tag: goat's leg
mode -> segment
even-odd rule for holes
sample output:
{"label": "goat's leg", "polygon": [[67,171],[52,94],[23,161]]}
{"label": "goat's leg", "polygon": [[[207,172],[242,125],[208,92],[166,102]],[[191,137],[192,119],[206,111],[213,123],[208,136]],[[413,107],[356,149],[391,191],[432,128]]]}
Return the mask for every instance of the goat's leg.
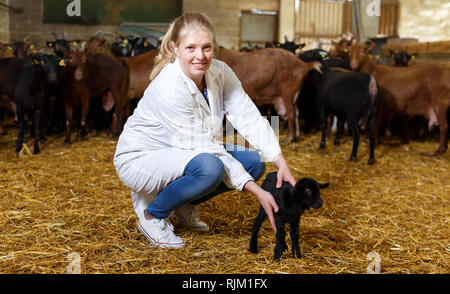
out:
{"label": "goat's leg", "polygon": [[341,131],[343,128],[343,127],[345,120],[344,120],[341,118],[337,117],[337,127],[336,131],[334,144],[335,146],[339,146],[340,144],[340,139]]}
{"label": "goat's leg", "polygon": [[376,129],[378,117],[378,114],[376,113],[372,113],[369,123],[369,127],[370,145],[370,153],[369,157],[368,164],[371,165],[374,163],[374,155],[376,136]]}
{"label": "goat's leg", "polygon": [[348,120],[349,126],[349,127],[352,131],[353,139],[353,144],[351,156],[349,160],[350,161],[356,161],[357,159],[357,152],[359,143],[360,135],[359,127],[356,120]]}
{"label": "goat's leg", "polygon": [[446,116],[447,110],[446,112],[447,107],[441,107],[438,112],[436,112],[440,130],[440,141],[439,146],[435,153],[435,154],[444,153],[445,153],[448,148],[448,124]]}
{"label": "goat's leg", "polygon": [[279,217],[275,217],[276,229],[277,229],[276,236],[276,245],[274,251],[274,259],[279,261],[285,249],[285,239],[286,235],[284,225],[282,221]]}
{"label": "goat's leg", "polygon": [[34,154],[39,154],[40,152],[39,143],[41,135],[41,131],[40,133],[41,127],[41,113],[39,109],[36,109],[33,115],[33,123],[34,131],[33,129],[34,139]]}
{"label": "goat's leg", "polygon": [[298,95],[300,91],[298,91],[294,94],[293,101],[294,120],[295,124],[295,139],[296,141],[300,139],[300,125],[299,114],[299,110],[297,105],[297,101]]}
{"label": "goat's leg", "polygon": [[258,253],[257,244],[258,240],[257,240],[260,227],[262,223],[265,219],[267,215],[264,209],[261,205],[258,216],[255,219],[253,224],[249,251],[253,253]]}
{"label": "goat's leg", "polygon": [[292,249],[293,257],[296,258],[302,258],[299,245],[299,219],[291,222],[290,223],[290,235],[292,243]]}
{"label": "goat's leg", "polygon": [[86,139],[87,137],[87,118],[89,110],[89,97],[83,97],[85,98],[81,98],[81,110],[80,129],[80,138],[82,139]]}
{"label": "goat's leg", "polygon": [[320,106],[320,116],[322,133],[321,140],[320,144],[319,149],[324,149],[326,145],[326,130],[328,125],[327,120],[327,116],[324,109],[323,110],[323,106]]}
{"label": "goat's leg", "polygon": [[65,101],[65,105],[66,121],[66,134],[64,144],[65,148],[66,147],[70,146],[71,142],[71,129],[73,117],[73,108],[72,104]]}
{"label": "goat's leg", "polygon": [[17,153],[21,151],[23,144],[25,135],[25,131],[24,114],[21,106],[17,105],[17,110],[16,108],[17,113],[18,131],[18,137],[16,143],[16,151]]}
{"label": "goat's leg", "polygon": [[[113,91],[112,95],[113,95],[115,103],[115,109],[116,121],[115,128],[112,130],[113,138],[116,139],[119,137],[122,131],[123,127],[124,115],[126,110],[126,105],[122,105],[121,103],[121,99],[119,91]],[[127,100],[125,96],[124,98],[126,102],[128,102],[128,98]]]}

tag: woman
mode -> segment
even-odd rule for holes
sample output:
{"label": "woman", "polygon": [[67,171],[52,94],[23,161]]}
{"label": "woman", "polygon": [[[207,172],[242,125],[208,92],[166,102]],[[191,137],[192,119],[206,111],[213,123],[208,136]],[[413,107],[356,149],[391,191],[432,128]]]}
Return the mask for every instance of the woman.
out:
{"label": "woman", "polygon": [[167,219],[173,211],[189,228],[199,231],[207,231],[210,227],[199,219],[195,205],[233,188],[248,191],[257,197],[268,215],[273,229],[276,231],[273,214],[278,208],[273,196],[255,183],[264,173],[265,165],[258,153],[249,149],[238,151],[235,146],[224,145],[222,141],[222,123],[224,115],[247,141],[278,167],[278,188],[286,180],[295,186],[295,181],[283,156],[277,139],[267,120],[260,115],[259,111],[245,92],[231,68],[224,63],[213,58],[214,48],[214,30],[207,16],[199,13],[185,13],[173,22],[163,40],[150,77],[151,81],[133,114],[127,121],[118,142],[114,158],[114,163],[119,177],[131,191],[134,207],[139,219],[138,228],[155,247],[184,247],[184,241],[174,234],[172,225]]}

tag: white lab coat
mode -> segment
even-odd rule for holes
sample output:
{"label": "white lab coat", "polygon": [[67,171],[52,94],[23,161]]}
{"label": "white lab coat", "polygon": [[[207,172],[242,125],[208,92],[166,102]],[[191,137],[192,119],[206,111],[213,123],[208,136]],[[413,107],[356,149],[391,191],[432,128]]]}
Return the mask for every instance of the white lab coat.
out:
{"label": "white lab coat", "polygon": [[[149,85],[133,114],[129,117],[119,138],[114,158],[115,167],[120,179],[133,191],[133,198],[138,194],[154,197],[170,182],[181,176],[187,163],[198,154],[206,152],[216,155],[223,162],[225,170],[224,181],[228,186],[240,190],[252,178],[240,163],[227,152],[223,144],[223,122],[224,115],[237,131],[268,161],[272,161],[281,151],[277,138],[267,119],[261,116],[257,108],[243,89],[240,82],[230,67],[223,62],[215,59],[205,74],[205,78],[208,92],[209,106],[193,81],[184,74],[177,59],[172,63],[168,64]],[[147,169],[144,174],[150,177],[137,179],[134,173],[136,166]],[[147,199],[144,203],[134,198],[135,210],[144,209],[151,200]]]}

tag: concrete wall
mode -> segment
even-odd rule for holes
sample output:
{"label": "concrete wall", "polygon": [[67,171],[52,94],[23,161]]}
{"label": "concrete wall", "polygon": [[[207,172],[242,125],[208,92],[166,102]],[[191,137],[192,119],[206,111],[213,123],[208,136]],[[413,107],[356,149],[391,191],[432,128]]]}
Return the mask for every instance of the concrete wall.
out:
{"label": "concrete wall", "polygon": [[[209,15],[216,29],[217,39],[219,44],[228,48],[238,48],[239,36],[240,11],[253,9],[279,11],[279,40],[283,42],[285,34],[292,40],[294,33],[293,29],[295,0],[183,0],[183,11],[199,11]],[[0,0],[1,3],[8,3],[13,6],[23,8],[23,14],[10,14],[7,9],[0,7],[0,42],[22,40],[27,36],[33,41],[43,44],[47,40],[53,39],[51,32],[64,33],[67,38],[80,39],[86,39],[99,30],[117,32],[117,26],[99,25],[76,25],[42,24],[43,0]],[[450,2],[446,0],[402,0],[401,5],[401,15],[399,33],[401,38],[417,38],[421,41],[427,41],[446,40],[450,39]],[[161,31],[167,27],[159,27]]]}
{"label": "concrete wall", "polygon": [[[0,6],[0,43],[8,43],[9,41],[9,11],[7,8]],[[0,3],[7,4],[9,4],[9,0],[0,0]]]}
{"label": "concrete wall", "polygon": [[401,38],[417,38],[421,42],[450,40],[450,1],[446,0],[408,0],[401,3],[401,12],[399,34]]}
{"label": "concrete wall", "polygon": [[279,0],[204,0],[200,1],[196,0],[183,0],[183,11],[195,11],[204,13],[210,17],[216,30],[216,37],[218,44],[227,48],[239,49],[239,25],[240,21],[239,16],[241,10],[248,10],[255,9],[264,10],[279,11]]}

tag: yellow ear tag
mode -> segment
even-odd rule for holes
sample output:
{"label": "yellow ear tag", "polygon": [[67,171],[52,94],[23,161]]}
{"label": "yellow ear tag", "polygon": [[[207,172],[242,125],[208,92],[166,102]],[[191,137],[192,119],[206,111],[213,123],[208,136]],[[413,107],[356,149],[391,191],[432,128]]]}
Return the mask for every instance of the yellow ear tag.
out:
{"label": "yellow ear tag", "polygon": [[144,42],[144,47],[148,47],[149,46],[148,42]]}
{"label": "yellow ear tag", "polygon": [[277,47],[280,47],[280,44],[276,44]]}
{"label": "yellow ear tag", "polygon": [[67,66],[66,65],[64,61],[64,59],[61,59],[60,63],[59,61],[59,66],[63,67]]}
{"label": "yellow ear tag", "polygon": [[413,61],[415,58],[414,54],[411,58]]}
{"label": "yellow ear tag", "polygon": [[53,43],[48,43],[48,47],[53,47]]}
{"label": "yellow ear tag", "polygon": [[32,63],[36,65],[40,63],[36,60],[38,59],[33,59],[33,62]]}
{"label": "yellow ear tag", "polygon": [[346,47],[344,50],[345,53],[348,53],[348,49]]}
{"label": "yellow ear tag", "polygon": [[128,44],[128,39],[124,39],[123,43]]}
{"label": "yellow ear tag", "polygon": [[35,49],[35,48],[33,44],[32,43],[29,47],[30,50],[31,48],[31,50]]}
{"label": "yellow ear tag", "polygon": [[75,41],[73,41],[73,45],[78,46],[78,43]]}
{"label": "yellow ear tag", "polygon": [[324,58],[327,56],[325,54],[321,54],[321,57]]}
{"label": "yellow ear tag", "polygon": [[11,46],[9,46],[7,47],[8,51],[12,52],[13,50]]}

